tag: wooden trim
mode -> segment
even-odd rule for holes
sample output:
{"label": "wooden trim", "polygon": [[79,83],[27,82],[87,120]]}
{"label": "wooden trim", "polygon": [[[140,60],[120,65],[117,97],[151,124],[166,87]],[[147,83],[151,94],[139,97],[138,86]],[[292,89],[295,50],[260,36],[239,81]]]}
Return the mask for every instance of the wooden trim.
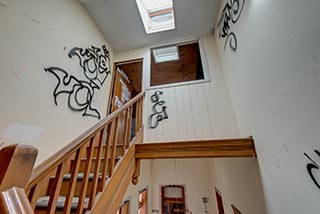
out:
{"label": "wooden trim", "polygon": [[116,74],[116,64],[114,63],[113,67],[113,71],[112,75],[111,84],[109,96],[107,102],[106,114],[105,114],[106,116],[110,114],[111,113],[112,105],[112,98],[114,91],[114,86]]}
{"label": "wooden trim", "polygon": [[237,157],[255,157],[256,155],[253,138],[224,139],[199,141],[176,142],[170,143],[158,143],[136,144],[136,159],[154,159],[177,158],[202,158]]}

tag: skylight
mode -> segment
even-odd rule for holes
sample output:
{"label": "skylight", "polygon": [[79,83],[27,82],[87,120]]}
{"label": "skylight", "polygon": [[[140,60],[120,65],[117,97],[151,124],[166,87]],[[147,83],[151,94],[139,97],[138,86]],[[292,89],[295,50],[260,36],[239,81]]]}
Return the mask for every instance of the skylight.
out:
{"label": "skylight", "polygon": [[175,29],[175,24],[173,6],[172,0],[136,0],[137,5],[147,34]]}
{"label": "skylight", "polygon": [[152,50],[153,52],[154,61],[157,63],[171,61],[177,60],[179,59],[179,55],[178,48],[177,46],[170,46],[172,47],[167,47],[154,49]]}

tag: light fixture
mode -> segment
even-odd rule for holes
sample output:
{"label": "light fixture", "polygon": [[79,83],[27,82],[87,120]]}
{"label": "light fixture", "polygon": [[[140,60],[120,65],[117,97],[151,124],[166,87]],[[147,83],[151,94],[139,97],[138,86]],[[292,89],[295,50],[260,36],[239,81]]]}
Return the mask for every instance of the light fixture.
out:
{"label": "light fixture", "polygon": [[205,211],[203,212],[208,213],[207,208],[208,198],[206,197],[202,197],[202,202],[204,203]]}

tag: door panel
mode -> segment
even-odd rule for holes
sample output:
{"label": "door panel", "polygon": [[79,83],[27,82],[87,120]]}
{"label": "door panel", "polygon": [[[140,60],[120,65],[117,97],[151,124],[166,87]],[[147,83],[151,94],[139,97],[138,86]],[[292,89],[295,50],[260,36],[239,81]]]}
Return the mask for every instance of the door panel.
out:
{"label": "door panel", "polygon": [[[132,87],[131,83],[130,82],[125,75],[121,70],[117,68],[116,71],[115,77],[114,88],[112,98],[112,103],[111,112],[112,112],[120,108],[127,102],[131,99]],[[117,135],[118,139],[117,144],[122,144],[125,139],[126,118],[128,116],[125,111],[123,113],[119,115],[118,122],[118,128]]]}

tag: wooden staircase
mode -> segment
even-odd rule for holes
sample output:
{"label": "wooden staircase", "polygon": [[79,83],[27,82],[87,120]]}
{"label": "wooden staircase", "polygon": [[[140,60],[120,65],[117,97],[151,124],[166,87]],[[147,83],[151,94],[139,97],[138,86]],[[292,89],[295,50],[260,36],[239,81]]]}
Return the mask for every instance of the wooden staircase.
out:
{"label": "wooden staircase", "polygon": [[[203,141],[141,144],[143,140],[142,107],[144,93],[141,93],[127,103],[121,108],[112,113],[55,154],[32,170],[37,152],[33,147],[18,145],[13,145],[0,150],[0,213],[19,214],[47,214],[60,213],[67,214],[71,213],[82,214],[99,214],[103,213],[112,214],[116,213],[120,205],[130,181],[136,185],[140,172],[140,160],[145,159],[174,158],[230,157],[251,157],[256,155],[252,137],[237,139],[211,140]],[[124,121],[122,128],[118,125],[120,120]]]}

